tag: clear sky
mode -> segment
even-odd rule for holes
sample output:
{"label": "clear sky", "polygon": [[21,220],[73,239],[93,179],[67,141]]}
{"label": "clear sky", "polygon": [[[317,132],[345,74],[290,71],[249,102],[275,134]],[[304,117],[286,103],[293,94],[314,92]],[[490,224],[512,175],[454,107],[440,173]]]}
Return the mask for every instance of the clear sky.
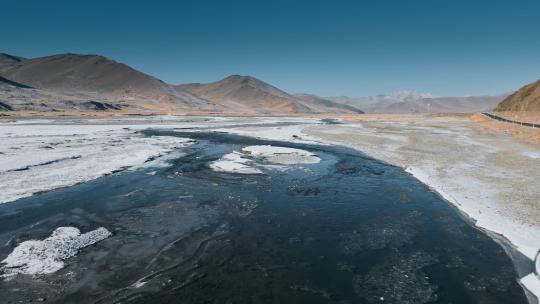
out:
{"label": "clear sky", "polygon": [[305,92],[328,96],[338,95],[359,96],[385,93],[405,89],[414,89],[439,95],[496,94],[511,91],[540,77],[540,0],[432,0],[280,1],[204,1],[99,1],[11,0],[0,3],[2,36],[0,40],[0,51],[29,58],[66,52],[104,55],[171,83],[208,82],[217,80],[231,74],[251,75],[291,92]]}

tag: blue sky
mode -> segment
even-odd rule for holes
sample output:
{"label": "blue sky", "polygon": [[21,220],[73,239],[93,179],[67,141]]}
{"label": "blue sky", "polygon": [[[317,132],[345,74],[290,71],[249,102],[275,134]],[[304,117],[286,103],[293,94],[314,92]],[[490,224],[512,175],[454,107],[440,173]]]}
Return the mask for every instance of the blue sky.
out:
{"label": "blue sky", "polygon": [[342,95],[359,96],[385,93],[405,89],[415,89],[443,96],[460,95],[497,94],[514,90],[525,84],[540,78],[540,0],[516,0],[452,0],[292,1],[131,1],[21,1],[0,2],[2,11],[0,52],[29,57],[34,57],[67,52],[104,55],[171,83],[200,82],[214,81],[232,74],[252,75],[291,92],[305,92],[328,96]]}

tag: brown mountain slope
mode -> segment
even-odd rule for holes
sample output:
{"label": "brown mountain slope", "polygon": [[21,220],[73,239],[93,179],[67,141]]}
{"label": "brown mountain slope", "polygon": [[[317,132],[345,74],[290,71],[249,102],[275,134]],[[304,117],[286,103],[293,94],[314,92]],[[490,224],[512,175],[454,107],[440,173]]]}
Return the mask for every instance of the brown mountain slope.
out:
{"label": "brown mountain slope", "polygon": [[22,61],[26,59],[25,58],[11,55],[4,53],[0,53],[0,72],[4,69],[16,64],[17,63]]}
{"label": "brown mountain slope", "polygon": [[199,83],[178,85],[177,88],[186,90],[202,98],[214,101],[226,108],[228,112],[257,114],[276,113],[284,114],[287,113],[356,113],[358,112],[329,101],[326,103],[300,98],[287,93],[269,84],[250,76],[233,75],[219,81],[206,84]]}
{"label": "brown mountain slope", "polygon": [[177,88],[184,89],[200,97],[214,101],[222,105],[226,108],[242,113],[299,113],[310,112],[308,108],[298,103],[294,97],[278,89],[255,78],[248,76],[233,75],[216,82],[205,84],[190,84],[177,86]]}
{"label": "brown mountain slope", "polygon": [[514,93],[509,96],[500,103],[495,110],[499,112],[508,111],[523,111],[527,112],[529,111],[540,112],[540,79],[535,82],[524,86]]}
{"label": "brown mountain slope", "polygon": [[120,109],[133,112],[169,113],[208,112],[253,114],[332,113],[340,114],[361,113],[358,109],[350,106],[338,104],[332,101],[309,95],[292,95],[253,77],[234,75],[219,81],[207,84],[193,84],[173,86],[116,61],[97,55],[64,54],[28,59],[0,53],[0,78],[4,85],[0,87],[0,96],[5,104],[15,110],[20,109],[42,111],[76,111],[96,107],[100,110],[116,110]]}
{"label": "brown mountain slope", "polygon": [[129,106],[128,105],[104,101],[99,101],[91,97],[80,94],[65,94],[46,90],[33,88],[24,84],[19,83],[0,76],[0,111],[4,112],[21,111],[56,112],[104,111],[117,111]]}
{"label": "brown mountain slope", "polygon": [[95,55],[61,54],[18,61],[3,65],[0,69],[0,75],[13,81],[26,84],[35,88],[63,94],[81,94],[112,102],[125,102],[127,106],[167,111],[183,110],[217,110],[221,108],[209,101],[201,99],[183,90],[178,90],[158,79],[138,71],[126,65],[102,56]]}

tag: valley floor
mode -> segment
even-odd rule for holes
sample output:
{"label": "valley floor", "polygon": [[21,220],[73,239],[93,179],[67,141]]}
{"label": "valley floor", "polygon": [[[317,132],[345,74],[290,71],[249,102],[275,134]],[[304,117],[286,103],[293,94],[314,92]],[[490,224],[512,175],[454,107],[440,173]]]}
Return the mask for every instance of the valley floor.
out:
{"label": "valley floor", "polygon": [[[436,191],[474,220],[478,226],[507,239],[524,255],[534,262],[540,247],[540,188],[537,183],[540,176],[540,143],[533,141],[527,141],[501,130],[505,128],[464,116],[400,116],[363,115],[344,118],[341,124],[322,123],[318,118],[276,118],[242,117],[234,118],[170,117],[77,119],[29,120],[0,124],[0,139],[2,143],[0,154],[0,201],[7,202],[35,193],[84,181],[125,168],[143,164],[147,159],[168,153],[176,146],[190,144],[186,141],[155,142],[138,138],[138,130],[149,128],[172,129],[187,131],[211,130],[269,139],[311,143],[344,145],[359,150],[372,157],[403,168]],[[540,295],[539,281],[534,274],[523,282],[533,293]]]}

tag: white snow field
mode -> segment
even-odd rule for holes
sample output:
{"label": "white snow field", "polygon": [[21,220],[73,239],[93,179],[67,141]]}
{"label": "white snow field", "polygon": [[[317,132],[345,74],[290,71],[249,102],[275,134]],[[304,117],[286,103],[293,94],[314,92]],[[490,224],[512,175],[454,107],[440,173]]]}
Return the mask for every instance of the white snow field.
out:
{"label": "white snow field", "polygon": [[4,272],[3,277],[9,277],[18,274],[34,275],[54,273],[64,267],[64,260],[68,259],[76,255],[80,249],[94,244],[111,236],[111,233],[105,228],[101,227],[95,230],[82,234],[79,229],[72,227],[59,227],[50,236],[43,240],[31,240],[20,243],[2,262],[1,268]]}

